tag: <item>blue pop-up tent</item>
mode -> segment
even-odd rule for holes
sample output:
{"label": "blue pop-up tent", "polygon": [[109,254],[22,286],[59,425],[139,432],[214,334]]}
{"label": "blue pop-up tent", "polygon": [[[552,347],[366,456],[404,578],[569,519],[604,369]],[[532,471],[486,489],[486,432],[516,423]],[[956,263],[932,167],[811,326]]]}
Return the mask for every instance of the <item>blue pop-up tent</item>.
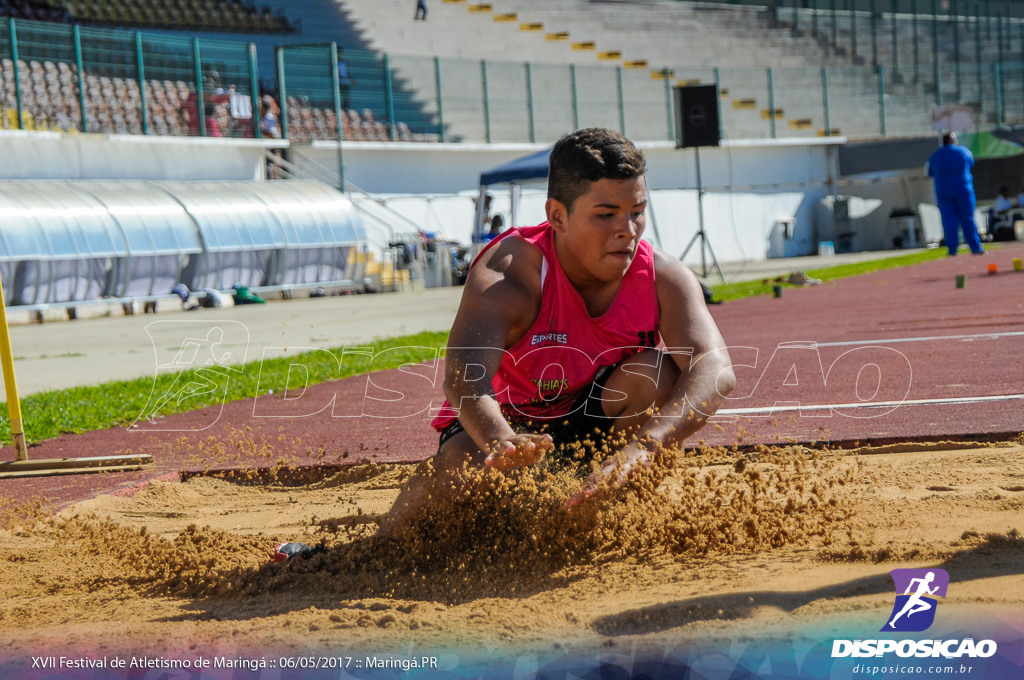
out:
{"label": "blue pop-up tent", "polygon": [[549,167],[548,162],[552,148],[548,148],[530,155],[519,158],[482,173],[480,177],[480,186],[488,186],[500,183],[515,183],[538,179],[547,179]]}
{"label": "blue pop-up tent", "polygon": [[484,222],[486,218],[485,202],[489,187],[496,184],[510,184],[511,204],[510,224],[517,224],[516,217],[521,183],[546,180],[549,168],[547,163],[552,149],[548,148],[541,151],[513,160],[481,173],[480,178],[480,189],[476,209],[476,217],[472,240],[473,244],[479,244],[483,240]]}

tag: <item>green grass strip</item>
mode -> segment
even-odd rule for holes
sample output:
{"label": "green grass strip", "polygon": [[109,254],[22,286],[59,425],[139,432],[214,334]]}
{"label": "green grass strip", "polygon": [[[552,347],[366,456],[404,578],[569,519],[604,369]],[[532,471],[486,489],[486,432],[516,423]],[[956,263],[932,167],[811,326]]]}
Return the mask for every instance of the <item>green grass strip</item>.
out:
{"label": "green grass strip", "polygon": [[[860,275],[882,270],[908,266],[943,258],[947,255],[944,247],[914,252],[883,259],[843,264],[831,267],[805,270],[804,272],[809,278],[819,279],[823,282]],[[756,280],[710,286],[716,300],[728,301],[761,295],[770,294],[774,285],[780,284],[773,280]],[[782,282],[783,287],[801,287]]]}
{"label": "green grass strip", "polygon": [[[272,390],[279,395],[289,388],[297,390],[305,386],[380,370],[392,369],[404,364],[427,362],[441,356],[447,343],[447,332],[426,332],[413,335],[375,341],[358,348],[351,347],[320,350],[216,369],[192,369],[132,380],[114,381],[99,385],[47,391],[26,396],[21,401],[26,439],[30,444],[68,433],[78,433],[132,424],[142,416],[167,416],[241,399],[249,399]],[[5,404],[0,409],[0,440],[11,442],[9,415]]]}
{"label": "green grass strip", "polygon": [[[447,343],[447,332],[426,332],[367,343],[365,354],[351,352],[354,348],[336,348],[232,366],[226,371],[189,370],[178,373],[37,393],[21,399],[26,438],[30,444],[68,433],[78,433],[118,426],[127,426],[144,416],[166,416],[263,394],[272,389],[275,393],[369,372],[396,368],[402,364],[430,361],[440,356]],[[853,263],[805,271],[808,276],[826,281],[925,262],[943,257],[945,249],[933,249],[878,260]],[[750,281],[712,287],[716,299],[726,301],[770,293],[775,282]],[[11,442],[9,415],[5,404],[0,409],[0,441]],[[304,365],[306,373],[294,365]]]}

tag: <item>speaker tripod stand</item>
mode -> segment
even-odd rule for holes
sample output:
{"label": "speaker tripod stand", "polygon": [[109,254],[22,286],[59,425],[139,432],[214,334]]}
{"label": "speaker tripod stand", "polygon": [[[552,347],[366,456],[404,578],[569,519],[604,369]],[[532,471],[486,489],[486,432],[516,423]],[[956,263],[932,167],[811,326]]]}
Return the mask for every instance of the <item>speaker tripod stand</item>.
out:
{"label": "speaker tripod stand", "polygon": [[708,241],[704,225],[703,202],[703,191],[701,174],[700,147],[694,146],[696,165],[698,211],[698,231],[692,238],[680,256],[679,260],[683,261],[694,245],[700,242],[701,267],[701,277],[706,279],[709,271],[707,260],[709,254],[716,271],[724,284],[726,280],[712,248]]}

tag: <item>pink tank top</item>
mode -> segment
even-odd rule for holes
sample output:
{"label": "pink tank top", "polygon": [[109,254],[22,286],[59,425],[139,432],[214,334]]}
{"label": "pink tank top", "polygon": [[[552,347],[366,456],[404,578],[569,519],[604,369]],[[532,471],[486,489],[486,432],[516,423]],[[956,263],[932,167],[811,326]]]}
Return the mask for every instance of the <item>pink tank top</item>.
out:
{"label": "pink tank top", "polygon": [[[494,391],[506,418],[518,421],[555,418],[569,414],[573,404],[589,389],[600,368],[617,364],[629,356],[657,344],[660,314],[656,295],[653,248],[641,239],[635,256],[609,309],[597,318],[590,316],[583,300],[562,269],[555,254],[554,231],[545,223],[538,226],[509,229],[491,242],[483,252],[504,238],[519,237],[536,246],[543,254],[541,306],[535,321],[522,338],[507,351],[493,380]],[[446,401],[431,425],[440,432],[457,419],[458,412]]]}

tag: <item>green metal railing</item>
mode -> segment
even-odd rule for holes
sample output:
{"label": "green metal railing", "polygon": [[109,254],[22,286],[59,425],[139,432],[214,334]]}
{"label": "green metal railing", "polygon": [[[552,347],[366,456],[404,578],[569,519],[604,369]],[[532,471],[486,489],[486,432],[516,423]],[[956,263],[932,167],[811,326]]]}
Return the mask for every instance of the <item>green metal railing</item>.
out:
{"label": "green metal railing", "polygon": [[[684,64],[642,68],[573,64],[568,65],[401,56],[351,50],[341,54],[334,43],[278,47],[276,54],[276,95],[282,108],[282,133],[293,143],[329,140],[484,142],[541,142],[578,127],[606,126],[640,140],[671,140],[675,133],[672,88],[697,82],[719,86],[723,134],[730,139],[842,134],[849,137],[926,134],[931,130],[934,106],[958,105],[973,117],[976,128],[1024,125],[1024,2],[1004,3],[1002,17],[965,0],[949,0],[945,14],[936,14],[937,0],[798,0],[769,7],[775,23],[791,30],[816,33],[833,53],[825,67],[791,68],[695,69]],[[259,137],[259,67],[254,44],[0,19],[0,128],[161,135]],[[337,60],[343,59],[351,81],[346,88],[338,73]],[[912,13],[920,2],[929,13]]]}
{"label": "green metal railing", "polygon": [[[245,115],[256,110],[257,65],[252,44],[150,35],[142,33],[7,19],[0,21],[0,59],[4,59],[0,125],[8,128],[139,134],[215,134],[214,123],[220,120],[221,135],[238,137],[258,135],[253,118]],[[210,108],[207,116],[198,115],[200,108]],[[14,97],[4,96],[13,90]]]}

